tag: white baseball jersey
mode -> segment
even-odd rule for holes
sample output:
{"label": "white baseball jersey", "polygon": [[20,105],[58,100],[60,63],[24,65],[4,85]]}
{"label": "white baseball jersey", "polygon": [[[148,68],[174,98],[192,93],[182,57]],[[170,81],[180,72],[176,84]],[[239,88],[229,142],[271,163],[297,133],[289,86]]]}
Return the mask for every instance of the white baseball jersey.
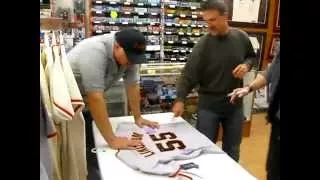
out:
{"label": "white baseball jersey", "polygon": [[121,150],[117,152],[116,156],[126,164],[132,168],[147,173],[161,175],[171,176],[178,172],[180,165],[177,160],[185,160],[194,158],[206,153],[224,153],[219,147],[214,144],[205,136],[195,129],[189,124],[186,122],[179,122],[167,124],[161,124],[159,129],[139,128],[132,123],[120,123],[115,133],[119,136],[131,137],[131,139],[137,139],[142,140],[143,144],[134,148],[136,150]]}

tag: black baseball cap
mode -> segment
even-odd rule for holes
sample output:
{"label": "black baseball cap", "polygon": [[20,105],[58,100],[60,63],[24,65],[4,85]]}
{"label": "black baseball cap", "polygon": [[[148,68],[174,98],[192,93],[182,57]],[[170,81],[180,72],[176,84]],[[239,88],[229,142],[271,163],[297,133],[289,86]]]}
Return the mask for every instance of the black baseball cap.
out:
{"label": "black baseball cap", "polygon": [[145,55],[146,41],[144,35],[139,31],[135,29],[127,28],[129,29],[125,29],[118,31],[115,35],[115,39],[120,46],[124,49],[129,61],[133,64],[140,64],[144,63],[148,60],[147,59]]}

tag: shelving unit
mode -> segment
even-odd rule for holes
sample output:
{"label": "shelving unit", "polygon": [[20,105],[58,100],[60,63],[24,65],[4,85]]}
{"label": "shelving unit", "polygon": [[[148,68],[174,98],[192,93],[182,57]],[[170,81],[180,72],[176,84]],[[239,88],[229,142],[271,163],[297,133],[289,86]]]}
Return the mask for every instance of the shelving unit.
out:
{"label": "shelving unit", "polygon": [[[189,54],[192,52],[192,48],[206,32],[207,24],[201,19],[201,14],[199,10],[200,6],[200,1],[196,0],[170,1],[172,0],[89,0],[90,4],[88,7],[90,11],[89,16],[90,23],[89,26],[89,36],[107,33],[113,31],[117,31],[123,28],[130,27],[138,29],[145,34],[147,41],[147,56],[149,63],[178,62],[186,62]],[[262,28],[266,28],[268,20],[267,16],[269,7],[269,0],[260,0],[260,9],[256,22],[237,22],[233,20],[234,16],[233,12],[234,0],[226,1],[229,8],[229,23],[233,26],[239,27],[248,33],[251,37],[252,42],[256,47],[257,57],[258,63],[254,66],[258,71],[263,65],[263,61],[265,58],[265,53],[266,33]]]}
{"label": "shelving unit", "polygon": [[160,0],[127,0],[123,1],[117,0],[108,0],[104,1],[98,0],[91,0],[89,8],[90,8],[90,15],[89,36],[93,36],[95,35],[109,33],[113,31],[118,31],[124,28],[130,27],[135,28],[139,30],[144,33],[147,40],[147,45],[146,49],[147,53],[147,58],[152,62],[160,62],[161,58],[161,26],[160,18],[161,14],[161,5]]}
{"label": "shelving unit", "polygon": [[[89,0],[89,18],[90,22],[88,35],[91,36],[117,31],[126,27],[133,27],[138,29],[145,34],[147,41],[147,56],[149,60],[148,64],[142,65],[140,70],[141,80],[141,90],[149,89],[148,83],[159,85],[158,89],[164,87],[174,90],[175,82],[195,44],[199,41],[200,37],[206,33],[206,24],[202,19],[199,9],[200,5],[200,1],[196,0],[181,0],[177,1],[165,0],[158,1],[144,0]],[[239,3],[248,1],[230,0],[225,0],[229,8],[229,22],[230,26],[239,28],[247,32],[257,54],[257,64],[254,65],[254,72],[264,68],[268,45],[270,38],[269,30],[273,21],[267,16],[271,13],[276,9],[271,8],[277,0],[258,0],[260,8],[255,20],[246,20],[242,22],[238,22],[234,8],[238,7]],[[166,101],[167,105],[164,105],[162,99],[163,95],[159,95],[159,102],[162,106],[155,105],[148,111],[142,113],[158,112],[160,111],[165,112],[168,104],[172,103],[174,95],[167,96]],[[149,92],[152,104],[156,97],[154,89]],[[197,96],[196,91],[190,96],[191,102],[196,102]],[[251,100],[245,102],[247,107],[246,113],[249,114],[250,104]]]}
{"label": "shelving unit", "polygon": [[200,38],[204,33],[206,26],[200,15],[199,7],[201,6],[199,2],[173,1],[164,1],[164,12],[163,16],[164,20],[164,56],[163,61],[168,62],[186,62],[188,56],[192,51],[192,47],[197,43]]}

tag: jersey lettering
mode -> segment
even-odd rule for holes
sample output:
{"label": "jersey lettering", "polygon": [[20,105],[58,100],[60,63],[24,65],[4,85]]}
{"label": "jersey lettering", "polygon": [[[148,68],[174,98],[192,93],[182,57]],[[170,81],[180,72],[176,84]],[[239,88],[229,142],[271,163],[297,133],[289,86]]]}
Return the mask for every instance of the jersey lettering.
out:
{"label": "jersey lettering", "polygon": [[[170,132],[163,132],[165,133],[160,133],[158,138],[156,135],[149,135],[150,137],[153,141],[158,143],[155,144],[157,148],[158,148],[160,152],[174,151],[176,149],[182,149],[186,148],[185,144],[180,140],[176,139],[177,137],[174,133]],[[157,141],[164,141],[162,140],[167,140],[169,141],[165,142],[165,146],[162,142],[159,142]]]}
{"label": "jersey lettering", "polygon": [[[137,152],[145,157],[147,157],[151,156],[155,154],[154,152],[149,150],[144,144],[141,144],[137,146],[136,145],[135,149]],[[140,133],[133,132],[132,136],[131,134],[131,139],[134,140],[142,140],[143,138],[143,134],[138,134]]]}
{"label": "jersey lettering", "polygon": [[178,149],[182,149],[186,148],[185,144],[182,141],[178,140],[171,140],[166,142],[167,147],[164,147],[162,143],[156,143],[157,148],[162,152],[171,151],[175,150],[176,148]]}
{"label": "jersey lettering", "polygon": [[166,133],[161,133],[159,134],[159,138],[154,135],[150,135],[150,138],[154,141],[159,141],[169,139],[176,139],[177,137],[174,133],[170,132],[164,132]]}

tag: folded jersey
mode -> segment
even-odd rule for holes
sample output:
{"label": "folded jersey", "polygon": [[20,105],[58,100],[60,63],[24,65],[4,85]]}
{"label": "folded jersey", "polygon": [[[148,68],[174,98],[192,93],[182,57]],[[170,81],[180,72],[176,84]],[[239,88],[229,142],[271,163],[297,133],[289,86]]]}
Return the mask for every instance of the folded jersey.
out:
{"label": "folded jersey", "polygon": [[224,153],[219,147],[214,144],[205,136],[195,129],[189,124],[186,122],[179,122],[167,124],[161,124],[159,129],[143,128],[139,128],[132,123],[120,123],[115,133],[119,136],[131,137],[131,139],[137,139],[142,140],[143,144],[135,147],[135,150],[119,150],[116,155],[123,162],[133,169],[141,171],[145,173],[168,176],[174,175],[180,168],[179,160],[186,160],[195,158],[203,154],[212,153]]}

